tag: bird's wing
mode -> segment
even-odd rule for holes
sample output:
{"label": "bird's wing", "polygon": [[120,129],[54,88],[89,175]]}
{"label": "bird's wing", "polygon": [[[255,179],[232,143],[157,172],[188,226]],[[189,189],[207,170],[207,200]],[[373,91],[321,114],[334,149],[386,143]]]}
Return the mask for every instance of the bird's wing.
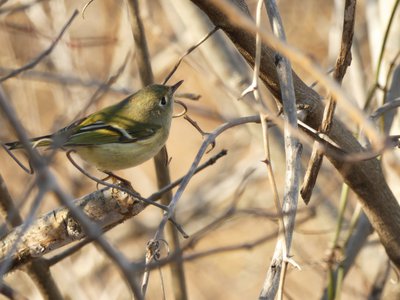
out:
{"label": "bird's wing", "polygon": [[[62,146],[74,146],[99,145],[113,143],[129,143],[136,142],[140,140],[148,139],[156,133],[160,126],[135,122],[131,120],[125,120],[125,122],[115,122],[115,116],[112,122],[102,121],[99,120],[94,122],[90,121],[90,122],[86,119],[80,120],[63,129],[63,133],[67,135],[67,140]],[[121,126],[116,124],[123,124]]]}

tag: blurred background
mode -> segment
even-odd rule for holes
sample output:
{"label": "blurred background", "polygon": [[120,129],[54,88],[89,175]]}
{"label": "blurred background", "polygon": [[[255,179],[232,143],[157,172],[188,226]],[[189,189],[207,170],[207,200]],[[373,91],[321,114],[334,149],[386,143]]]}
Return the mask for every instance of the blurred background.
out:
{"label": "blurred background", "polygon": [[[225,214],[228,209],[237,202],[237,213],[223,220],[185,253],[192,254],[220,247],[243,245],[234,251],[225,251],[184,262],[189,299],[253,299],[258,297],[275,247],[278,227],[271,188],[268,181],[262,137],[261,125],[251,124],[230,129],[218,138],[214,149],[204,157],[204,161],[222,149],[228,149],[228,155],[193,178],[177,207],[176,219],[191,236]],[[47,134],[67,125],[76,119],[120,100],[141,87],[136,61],[134,44],[126,1],[93,1],[83,15],[77,17],[51,53],[34,68],[2,83],[5,92],[30,136]],[[237,99],[251,81],[251,71],[222,32],[218,33],[185,58],[169,83],[185,80],[178,94],[191,93],[202,96],[197,102],[181,98],[188,106],[190,115],[204,131],[209,132],[221,124],[236,117],[257,114],[257,109]],[[306,207],[300,199],[291,254],[302,270],[289,267],[285,285],[284,299],[320,299],[328,282],[328,259],[339,217],[339,200],[342,188],[341,178],[329,162],[324,161],[310,204]],[[27,63],[44,51],[53,41],[75,9],[82,11],[86,1],[11,1],[0,1],[0,77]],[[156,82],[161,83],[183,53],[209,32],[212,27],[200,10],[187,0],[139,1]],[[302,51],[328,72],[334,65],[340,45],[344,1],[284,0],[278,2],[289,43]],[[91,244],[51,268],[55,280],[66,299],[130,299],[132,295],[116,267],[95,245]],[[362,108],[376,80],[377,63],[386,28],[395,0],[377,1],[358,1],[352,64],[343,82],[344,88]],[[380,272],[386,272],[386,294],[395,286],[390,280],[396,277],[388,267],[387,257],[375,234],[370,234],[345,279],[341,291],[342,299],[367,299]],[[152,238],[162,217],[161,210],[149,207],[139,215],[107,232],[106,238],[132,261],[139,261],[144,258],[147,241]],[[175,118],[167,145],[172,179],[177,179],[187,172],[202,142],[202,137],[184,118]],[[24,197],[28,185],[33,179],[17,167],[4,151],[0,151],[0,172],[17,206],[24,216],[30,209],[33,199]],[[51,167],[65,190],[74,197],[80,197],[95,190],[97,186],[73,167],[62,152],[58,152]],[[400,75],[387,77],[399,62],[400,18],[397,11],[384,55],[378,84],[389,87],[393,80],[399,86]],[[146,197],[157,190],[153,161],[148,162],[138,167],[117,173],[131,181],[136,190]],[[285,173],[283,142],[279,128],[273,128],[271,138],[272,163],[281,200]],[[147,299],[163,299],[162,280],[167,299],[174,299],[168,266],[151,273]],[[17,271],[4,277],[7,283],[29,299],[41,299],[40,293],[25,272]],[[350,191],[339,239],[339,246],[356,230],[350,231],[354,212],[359,211],[356,198]],[[395,193],[399,194],[399,170],[391,155],[389,160],[383,160],[388,180]],[[14,141],[15,135],[4,116],[0,114],[0,141]],[[49,212],[61,204],[49,193],[41,205],[39,215]],[[95,93],[114,74],[120,75],[115,82],[93,99]],[[295,70],[306,83],[311,85],[314,81],[307,72],[294,66]],[[382,104],[383,92],[377,90],[370,109]],[[310,153],[311,145],[303,145],[303,174]],[[340,246],[336,250],[334,265],[343,259]],[[274,99],[263,89],[264,99],[274,106]],[[100,172],[80,162],[92,174],[102,177]],[[253,0],[246,2],[253,14],[257,3]],[[264,11],[262,25],[269,29],[269,22]],[[316,89],[325,97],[328,93],[316,85]],[[356,132],[351,120],[342,119]],[[66,249],[61,249],[47,255],[50,257]],[[176,115],[182,110],[177,106]],[[400,128],[395,122],[393,128]]]}

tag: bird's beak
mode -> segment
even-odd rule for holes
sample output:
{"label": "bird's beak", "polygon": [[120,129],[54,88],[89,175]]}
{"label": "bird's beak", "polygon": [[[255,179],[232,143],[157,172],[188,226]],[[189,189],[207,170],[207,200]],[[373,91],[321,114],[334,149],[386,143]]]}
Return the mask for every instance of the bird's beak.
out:
{"label": "bird's beak", "polygon": [[182,80],[178,82],[177,83],[171,86],[171,94],[173,94],[179,87],[184,81]]}

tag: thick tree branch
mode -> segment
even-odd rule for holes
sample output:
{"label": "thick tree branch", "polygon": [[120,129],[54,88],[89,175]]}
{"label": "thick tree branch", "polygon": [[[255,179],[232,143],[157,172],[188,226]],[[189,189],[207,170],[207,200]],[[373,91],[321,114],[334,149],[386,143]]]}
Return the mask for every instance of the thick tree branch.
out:
{"label": "thick tree branch", "polygon": [[[342,161],[328,154],[327,157],[343,177],[345,181],[359,197],[365,212],[377,232],[384,247],[389,256],[396,266],[400,269],[400,241],[397,237],[400,230],[400,207],[384,178],[379,161],[375,159],[350,163]],[[235,21],[230,18],[226,11],[222,11],[213,1],[201,0],[191,0],[202,10],[206,13],[215,26],[219,26],[232,41],[242,55],[250,65],[254,66],[255,44],[255,35],[243,29],[237,22],[237,15]],[[310,105],[310,109],[305,121],[310,126],[316,129],[320,126],[323,115],[324,107],[320,95],[310,88],[293,72],[293,81],[296,95],[297,103]],[[262,51],[260,77],[277,99],[281,99],[278,79],[274,63],[275,51],[264,45]],[[348,152],[357,152],[364,150],[347,128],[337,119],[333,119],[329,137]],[[246,3],[241,0],[231,0],[230,3],[240,10],[242,17],[249,18],[249,13]]]}
{"label": "thick tree branch", "polygon": [[[71,215],[70,210],[65,207],[61,207],[44,215],[33,222],[29,228],[25,233],[15,252],[11,253],[11,258],[12,262],[10,268],[13,269],[35,258],[41,257],[45,254],[86,236],[84,231]],[[85,196],[74,201],[74,205],[81,209],[91,221],[95,222],[104,231],[121,223],[127,219],[140,213],[148,204],[137,200],[116,189],[105,188]],[[19,235],[21,225],[9,233],[2,241],[0,248],[0,263],[6,258]]]}

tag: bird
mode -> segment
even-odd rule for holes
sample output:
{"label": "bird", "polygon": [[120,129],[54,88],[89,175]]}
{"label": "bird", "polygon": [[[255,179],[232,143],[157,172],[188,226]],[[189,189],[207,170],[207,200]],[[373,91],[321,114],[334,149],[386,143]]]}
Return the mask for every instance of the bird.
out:
{"label": "bird", "polygon": [[[160,84],[153,84],[145,87],[115,104],[102,109],[76,121],[52,134],[36,137],[30,140],[32,147],[36,148],[45,147],[53,149],[73,150],[85,161],[99,170],[109,175],[114,171],[130,168],[139,165],[155,156],[165,144],[169,135],[172,118],[174,101],[173,96],[175,92],[183,82],[182,80],[171,86]],[[24,148],[20,141],[5,143],[8,150],[14,150]]]}

